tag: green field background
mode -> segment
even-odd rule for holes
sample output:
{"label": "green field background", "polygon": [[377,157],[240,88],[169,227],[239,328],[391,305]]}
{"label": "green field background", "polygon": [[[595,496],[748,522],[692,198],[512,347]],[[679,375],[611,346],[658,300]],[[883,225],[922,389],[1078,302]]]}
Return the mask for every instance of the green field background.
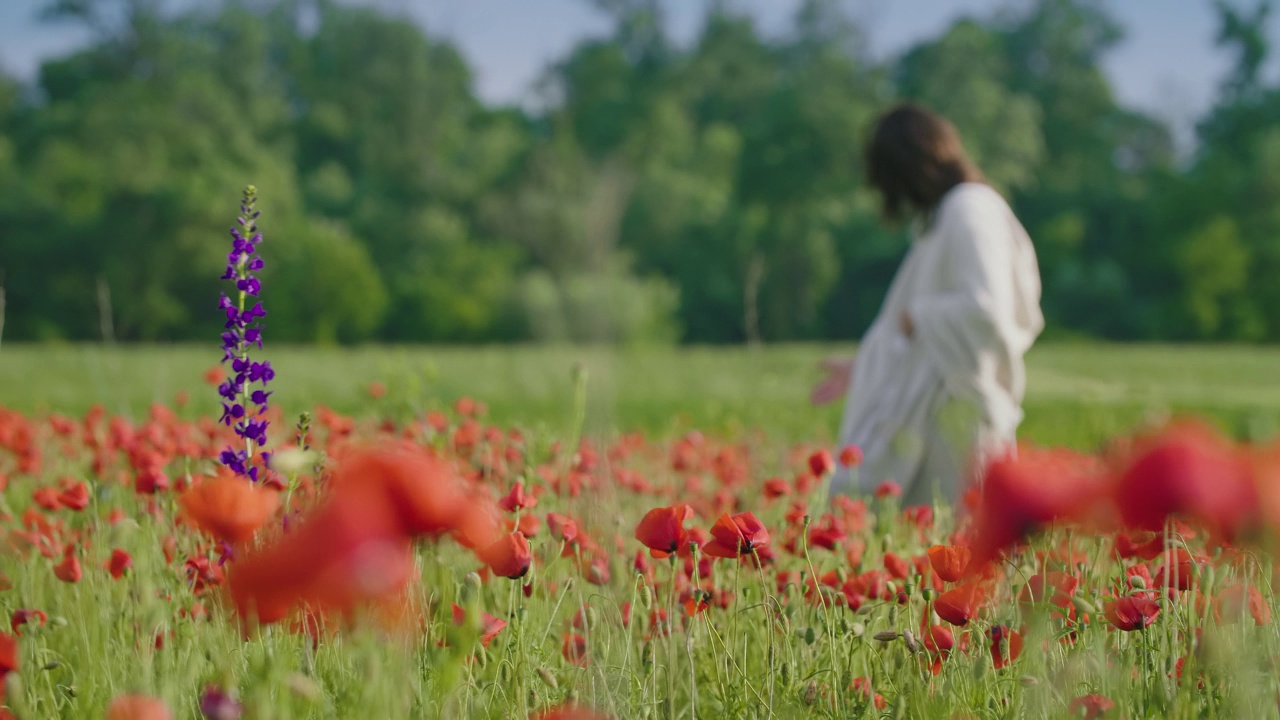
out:
{"label": "green field background", "polygon": [[[358,348],[274,347],[266,354],[277,370],[274,401],[291,415],[319,404],[362,417],[443,407],[466,395],[487,403],[492,422],[559,432],[573,423],[573,367],[586,368],[589,431],[641,430],[661,436],[693,429],[735,436],[756,429],[776,441],[830,441],[838,423],[839,407],[812,408],[806,396],[820,376],[816,363],[829,354],[854,354],[854,346],[796,345],[736,348],[619,349],[497,345],[485,347],[362,347]],[[1266,439],[1280,429],[1280,348],[1045,344],[1028,355],[1029,385],[1022,437],[1037,443],[1091,449],[1115,434],[1172,414],[1192,413],[1209,417],[1237,438]],[[201,377],[218,359],[216,346],[5,345],[0,351],[0,405],[28,413],[80,413],[96,402],[114,412],[140,417],[153,401],[171,405],[181,390],[190,396],[186,414],[216,411],[216,394]],[[381,400],[370,399],[367,389],[374,380],[384,383],[390,392]]]}

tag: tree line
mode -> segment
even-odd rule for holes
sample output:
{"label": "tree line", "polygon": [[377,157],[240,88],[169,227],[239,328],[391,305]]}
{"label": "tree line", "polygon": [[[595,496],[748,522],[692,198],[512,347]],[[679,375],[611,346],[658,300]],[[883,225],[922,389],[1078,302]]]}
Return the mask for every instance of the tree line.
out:
{"label": "tree line", "polygon": [[865,31],[832,0],[803,1],[785,35],[768,34],[725,2],[711,2],[694,41],[678,45],[666,33],[660,0],[591,0],[614,21],[611,34],[581,41],[542,73],[536,109],[488,106],[475,96],[470,68],[456,46],[400,16],[328,0],[225,0],[175,15],[159,0],[53,0],[48,21],[80,23],[94,33],[89,46],[44,63],[31,83],[0,76],[0,273],[7,302],[5,340],[208,340],[220,327],[216,301],[239,189],[251,182],[261,191],[266,335],[280,341],[492,342],[517,340],[735,343],[857,338],[871,320],[907,244],[906,231],[884,226],[861,169],[864,140],[875,116],[898,99],[917,99],[951,117],[989,180],[1010,199],[1040,252],[1049,333],[1132,340],[1280,341],[1280,87],[1261,72],[1270,49],[1264,28],[1271,4],[1216,1],[1221,51],[1234,53],[1234,68],[1196,129],[1195,152],[1179,157],[1166,123],[1118,103],[1100,62],[1123,37],[1101,0],[1033,0],[1017,11],[964,19],[887,61],[871,57]]}

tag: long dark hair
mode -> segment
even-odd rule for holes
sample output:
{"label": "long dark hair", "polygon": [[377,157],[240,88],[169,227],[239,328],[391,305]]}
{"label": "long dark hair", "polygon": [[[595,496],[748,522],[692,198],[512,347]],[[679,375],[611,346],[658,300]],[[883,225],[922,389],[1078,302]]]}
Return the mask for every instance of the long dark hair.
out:
{"label": "long dark hair", "polygon": [[902,221],[911,213],[928,213],[934,210],[947,192],[960,183],[985,181],[982,173],[966,155],[958,133],[952,124],[939,114],[914,103],[904,103],[888,111],[876,123],[866,150],[868,182],[883,196],[883,217],[892,222]]}

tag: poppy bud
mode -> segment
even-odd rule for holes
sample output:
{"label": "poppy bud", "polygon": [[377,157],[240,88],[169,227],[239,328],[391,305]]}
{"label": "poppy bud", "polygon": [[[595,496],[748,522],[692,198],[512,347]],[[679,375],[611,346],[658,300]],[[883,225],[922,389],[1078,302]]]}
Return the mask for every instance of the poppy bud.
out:
{"label": "poppy bud", "polygon": [[477,572],[469,572],[464,579],[463,592],[470,591],[478,594],[482,587],[482,580]]}
{"label": "poppy bud", "polygon": [[1205,591],[1209,591],[1211,589],[1216,578],[1216,568],[1211,564],[1205,564],[1200,566],[1202,570],[1201,581],[1202,587]]}
{"label": "poppy bud", "polygon": [[910,630],[902,630],[902,636],[905,644],[908,650],[913,654],[919,653],[920,648],[914,636]]}
{"label": "poppy bud", "polygon": [[650,642],[646,641],[642,647],[641,658],[641,662],[642,666],[647,672],[651,670],[653,665],[653,654],[652,645]]}
{"label": "poppy bud", "polygon": [[816,638],[816,634],[814,628],[811,626],[805,629],[804,637],[806,644],[811,645],[815,642]]}
{"label": "poppy bud", "polygon": [[1033,687],[1039,684],[1038,679],[1033,676],[1026,675],[1021,677],[1019,681],[1024,687]]}
{"label": "poppy bud", "polygon": [[646,584],[640,588],[640,603],[643,608],[647,610],[651,609],[653,599],[651,590],[649,586]]}
{"label": "poppy bud", "polygon": [[486,649],[482,646],[476,649],[475,659],[478,665],[483,669],[487,667],[488,661],[488,654]]}
{"label": "poppy bud", "polygon": [[592,630],[596,629],[598,622],[598,614],[594,607],[587,607],[585,615],[587,629]]}
{"label": "poppy bud", "polygon": [[1143,590],[1147,588],[1147,583],[1143,578],[1137,575],[1131,575],[1128,579],[1129,585],[1133,588],[1139,590]]}
{"label": "poppy bud", "polygon": [[1089,602],[1081,597],[1074,597],[1070,599],[1078,612],[1085,614],[1097,614],[1097,609]]}
{"label": "poppy bud", "polygon": [[46,663],[42,668],[42,669],[47,671],[57,669],[62,664],[55,660]]}
{"label": "poppy bud", "polygon": [[865,633],[865,626],[861,623],[854,623],[850,626],[849,631],[853,636],[858,638],[862,637]]}
{"label": "poppy bud", "polygon": [[895,630],[885,630],[877,632],[873,635],[873,639],[885,643],[891,642],[899,638],[899,632]]}
{"label": "poppy bud", "polygon": [[553,690],[558,689],[558,683],[555,677],[551,672],[551,671],[544,667],[545,668],[539,668],[537,672],[545,684]]}

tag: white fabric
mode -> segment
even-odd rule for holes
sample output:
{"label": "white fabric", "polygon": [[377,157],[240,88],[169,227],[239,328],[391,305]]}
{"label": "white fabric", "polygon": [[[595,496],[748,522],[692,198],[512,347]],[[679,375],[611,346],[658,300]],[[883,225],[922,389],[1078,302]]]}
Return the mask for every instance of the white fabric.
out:
{"label": "white fabric", "polygon": [[[951,190],[942,200],[930,225],[916,235],[877,317],[861,342],[854,366],[839,437],[841,445],[856,444],[865,452],[856,483],[848,473],[836,475],[831,492],[869,491],[886,479],[903,486],[905,503],[928,502],[935,491],[952,502],[959,496],[970,458],[1010,446],[1021,421],[1025,376],[1023,356],[1043,328],[1040,279],[1032,241],[1003,198],[986,184],[964,183]],[[902,333],[900,319],[904,312],[914,321],[914,336],[910,340]]]}

